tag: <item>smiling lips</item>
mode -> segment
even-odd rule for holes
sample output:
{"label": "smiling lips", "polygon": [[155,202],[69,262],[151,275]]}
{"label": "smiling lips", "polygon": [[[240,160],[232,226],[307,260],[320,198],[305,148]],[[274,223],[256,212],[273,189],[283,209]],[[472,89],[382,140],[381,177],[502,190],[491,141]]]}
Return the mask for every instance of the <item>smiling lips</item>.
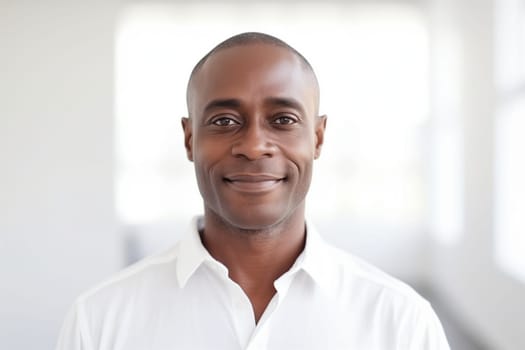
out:
{"label": "smiling lips", "polygon": [[278,176],[269,174],[234,174],[224,177],[225,182],[231,186],[235,190],[241,192],[256,193],[269,191],[275,188],[280,183],[285,180],[285,177]]}

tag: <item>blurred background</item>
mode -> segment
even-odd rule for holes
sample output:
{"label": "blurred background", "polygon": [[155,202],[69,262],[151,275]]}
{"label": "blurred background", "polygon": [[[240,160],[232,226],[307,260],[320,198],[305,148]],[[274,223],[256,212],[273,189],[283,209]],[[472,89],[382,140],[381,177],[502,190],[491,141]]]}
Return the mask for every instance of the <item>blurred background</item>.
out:
{"label": "blurred background", "polygon": [[525,0],[257,1],[156,1],[0,0],[0,349],[52,349],[66,311],[79,293],[147,254],[167,248],[179,239],[191,217],[202,211],[191,162],[186,161],[179,118],[185,115],[185,85],[193,65],[218,42],[241,31],[261,31],[280,37],[302,52],[312,63],[321,83],[321,112],[329,115],[325,147],[316,167],[308,205],[309,214],[327,240],[371,262],[413,286],[431,301],[442,320],[453,350],[483,349],[512,350],[525,349],[525,26]]}

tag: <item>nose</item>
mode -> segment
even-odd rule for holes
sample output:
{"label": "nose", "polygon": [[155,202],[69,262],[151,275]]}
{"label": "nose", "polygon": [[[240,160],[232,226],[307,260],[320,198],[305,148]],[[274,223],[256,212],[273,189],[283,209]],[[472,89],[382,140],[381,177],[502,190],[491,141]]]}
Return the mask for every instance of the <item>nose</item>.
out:
{"label": "nose", "polygon": [[261,158],[270,157],[274,155],[276,149],[275,145],[271,140],[269,133],[271,131],[265,129],[263,125],[259,125],[259,123],[250,123],[250,125],[246,125],[244,131],[240,133],[238,138],[232,147],[232,155],[236,157],[241,157],[250,160],[256,160]]}

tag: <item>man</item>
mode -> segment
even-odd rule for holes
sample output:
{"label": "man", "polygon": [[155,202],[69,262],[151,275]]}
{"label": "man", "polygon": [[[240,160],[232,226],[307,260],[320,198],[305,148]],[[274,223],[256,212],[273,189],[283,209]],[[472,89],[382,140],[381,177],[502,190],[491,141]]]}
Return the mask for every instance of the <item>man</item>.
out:
{"label": "man", "polygon": [[314,158],[319,157],[324,136],[326,116],[318,116],[319,90],[315,74],[305,58],[281,40],[261,33],[245,33],[230,38],[217,46],[197,64],[191,75],[187,90],[188,118],[182,119],[187,157],[194,163],[197,180],[204,203],[204,216],[195,220],[185,239],[165,253],[148,258],[81,296],[74,305],[63,327],[58,350],[262,349],[418,349],[446,350],[448,345],[439,322],[428,303],[407,286],[359,260],[324,243],[311,224],[305,222],[305,199],[310,183]]}

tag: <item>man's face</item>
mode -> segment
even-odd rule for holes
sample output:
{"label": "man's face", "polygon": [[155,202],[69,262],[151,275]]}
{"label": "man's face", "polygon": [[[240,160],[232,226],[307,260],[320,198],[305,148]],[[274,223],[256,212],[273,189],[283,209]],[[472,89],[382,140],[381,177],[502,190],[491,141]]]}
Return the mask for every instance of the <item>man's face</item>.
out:
{"label": "man's face", "polygon": [[310,184],[313,160],[318,157],[323,138],[325,118],[317,117],[318,92],[312,73],[305,69],[298,57],[284,48],[263,44],[252,44],[224,49],[213,54],[197,73],[190,85],[189,119],[183,119],[183,124],[188,158],[194,162],[198,185],[204,201],[206,215],[213,215],[227,224],[246,230],[263,230],[285,221],[293,215],[304,215],[304,200]]}

